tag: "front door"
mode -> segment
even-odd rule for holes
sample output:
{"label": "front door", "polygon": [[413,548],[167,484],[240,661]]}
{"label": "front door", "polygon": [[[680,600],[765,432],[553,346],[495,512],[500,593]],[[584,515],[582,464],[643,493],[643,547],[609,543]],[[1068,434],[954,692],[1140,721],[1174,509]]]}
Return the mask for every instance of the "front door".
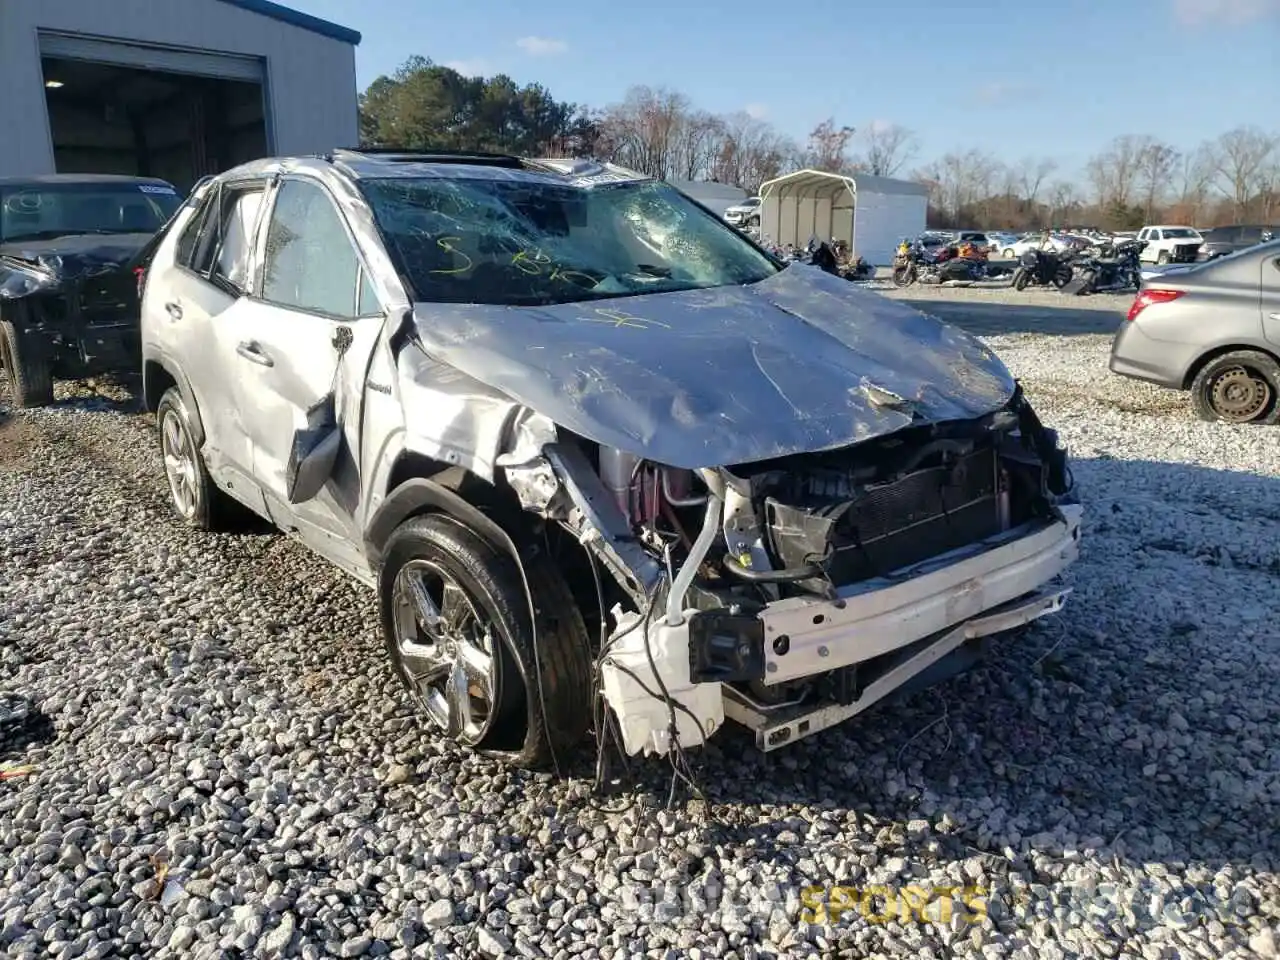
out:
{"label": "front door", "polygon": [[[243,412],[255,479],[265,496],[271,517],[282,528],[293,530],[311,547],[351,572],[364,574],[364,553],[354,518],[359,499],[359,420],[365,373],[384,320],[346,222],[324,187],[311,180],[284,178],[273,193],[264,232],[261,277],[256,294],[235,330],[237,405]],[[291,504],[288,469],[296,432],[307,429],[310,412],[327,397],[333,397],[341,432],[336,459],[328,481],[316,496]]]}

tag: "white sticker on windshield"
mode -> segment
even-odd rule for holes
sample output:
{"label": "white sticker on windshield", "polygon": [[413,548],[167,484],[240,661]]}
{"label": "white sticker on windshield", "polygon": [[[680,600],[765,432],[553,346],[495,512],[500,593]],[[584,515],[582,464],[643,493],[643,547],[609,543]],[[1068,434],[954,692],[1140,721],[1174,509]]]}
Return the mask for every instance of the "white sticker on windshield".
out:
{"label": "white sticker on windshield", "polygon": [[149,194],[172,195],[176,195],[176,191],[174,188],[164,185],[142,184],[138,186],[141,192]]}

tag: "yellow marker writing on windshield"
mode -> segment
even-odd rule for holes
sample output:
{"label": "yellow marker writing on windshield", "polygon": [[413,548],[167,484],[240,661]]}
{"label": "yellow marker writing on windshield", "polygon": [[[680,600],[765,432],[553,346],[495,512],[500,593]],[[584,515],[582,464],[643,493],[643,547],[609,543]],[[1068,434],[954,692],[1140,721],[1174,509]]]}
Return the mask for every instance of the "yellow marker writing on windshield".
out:
{"label": "yellow marker writing on windshield", "polygon": [[465,266],[447,269],[435,269],[428,272],[435,274],[455,275],[464,273],[470,270],[474,264],[473,260],[464,252],[454,247],[452,243],[461,242],[461,237],[453,236],[438,237],[437,245],[448,253],[456,255],[466,260]]}

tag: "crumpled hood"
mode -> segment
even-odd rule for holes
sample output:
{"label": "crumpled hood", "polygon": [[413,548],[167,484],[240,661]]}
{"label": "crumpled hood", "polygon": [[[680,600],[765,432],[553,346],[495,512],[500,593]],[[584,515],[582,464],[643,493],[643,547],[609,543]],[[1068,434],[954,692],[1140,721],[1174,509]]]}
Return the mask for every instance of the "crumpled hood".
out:
{"label": "crumpled hood", "polygon": [[142,249],[152,235],[147,233],[77,235],[30,241],[16,240],[0,245],[0,299],[14,299],[68,287],[90,278],[114,272],[128,265]]}
{"label": "crumpled hood", "polygon": [[414,315],[418,337],[427,353],[582,436],[672,466],[690,468],[741,463],[844,446],[901,429],[917,418],[932,421],[973,418],[998,408],[1011,398],[1016,384],[1002,363],[976,339],[938,320],[799,263],[758,284],[537,307],[510,307],[464,304],[418,304]]}

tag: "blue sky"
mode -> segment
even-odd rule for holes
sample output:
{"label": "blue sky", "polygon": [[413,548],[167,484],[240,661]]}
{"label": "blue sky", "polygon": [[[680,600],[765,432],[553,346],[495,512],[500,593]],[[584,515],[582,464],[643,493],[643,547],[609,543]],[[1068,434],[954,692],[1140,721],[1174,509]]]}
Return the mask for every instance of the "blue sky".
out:
{"label": "blue sky", "polygon": [[518,82],[541,82],[559,99],[601,106],[618,100],[632,84],[664,85],[688,94],[697,105],[718,112],[749,109],[800,141],[824,117],[862,128],[874,122],[902,124],[917,132],[920,161],[954,149],[983,148],[1010,162],[1026,156],[1054,155],[1064,176],[1076,177],[1088,156],[1120,133],[1152,134],[1185,149],[1242,123],[1280,129],[1274,91],[1280,90],[1280,0],[915,0],[811,0],[787,3],[782,0],[650,0],[640,5],[590,7],[496,0],[449,4],[413,0],[283,0],[296,8],[361,31],[356,65],[361,88],[417,53],[470,73],[506,72]]}

